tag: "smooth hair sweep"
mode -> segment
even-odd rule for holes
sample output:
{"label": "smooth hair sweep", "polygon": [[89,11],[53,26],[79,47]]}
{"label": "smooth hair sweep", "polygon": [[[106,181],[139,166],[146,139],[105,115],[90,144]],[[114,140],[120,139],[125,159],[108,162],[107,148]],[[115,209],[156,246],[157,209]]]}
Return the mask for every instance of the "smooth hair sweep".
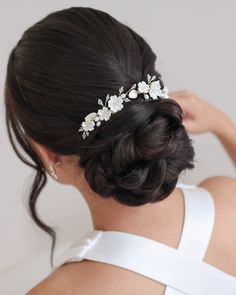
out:
{"label": "smooth hair sweep", "polygon": [[[163,200],[174,190],[180,173],[184,170],[193,168],[194,149],[182,123],[182,111],[179,105],[172,99],[145,100],[141,97],[127,104],[108,121],[103,123],[92,132],[88,138],[82,139],[78,131],[81,123],[86,115],[98,109],[97,100],[105,97],[107,93],[114,95],[122,85],[126,90],[136,82],[146,79],[147,74],[156,75],[164,87],[160,73],[155,70],[156,55],[142,37],[107,13],[96,9],[85,7],[72,7],[51,13],[27,29],[12,50],[9,56],[5,86],[6,121],[9,138],[18,157],[26,164],[35,169],[36,173],[29,195],[28,208],[31,216],[38,226],[52,236],[51,265],[56,239],[56,232],[39,218],[36,208],[36,202],[48,179],[42,162],[27,140],[27,136],[58,154],[79,156],[78,165],[84,169],[86,179],[92,190],[105,198],[112,197],[119,202],[129,206],[138,206]],[[31,159],[27,159],[17,148],[17,142]]]}

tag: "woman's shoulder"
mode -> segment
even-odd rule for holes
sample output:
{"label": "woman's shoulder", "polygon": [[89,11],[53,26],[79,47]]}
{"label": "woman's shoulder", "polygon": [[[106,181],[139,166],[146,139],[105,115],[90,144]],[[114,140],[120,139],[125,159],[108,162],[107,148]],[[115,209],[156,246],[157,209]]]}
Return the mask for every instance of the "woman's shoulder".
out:
{"label": "woman's shoulder", "polygon": [[228,219],[229,223],[229,227],[236,229],[236,213],[235,215],[236,207],[236,179],[231,177],[220,176],[217,176],[206,179],[199,184],[199,186],[207,190],[211,195],[215,203],[216,213],[217,217],[221,218],[223,220],[221,221]]}
{"label": "woman's shoulder", "polygon": [[[89,293],[85,292],[85,287],[91,286],[90,292],[93,285],[88,284],[89,276],[91,273],[91,268],[89,272],[86,272],[86,261],[82,261],[79,263],[67,263],[57,268],[26,293],[26,295],[42,295],[46,294],[55,295],[76,294],[91,294]],[[92,295],[96,293],[91,293]],[[75,291],[76,288],[76,293]]]}
{"label": "woman's shoulder", "polygon": [[235,237],[236,225],[236,179],[230,177],[220,176],[216,176],[207,179],[201,182],[199,186],[207,190],[211,195],[214,201],[215,207],[215,222],[211,240],[207,251],[205,256],[205,260],[210,263],[219,268],[235,276],[236,276],[236,256],[235,252],[236,244],[236,235]]}
{"label": "woman's shoulder", "polygon": [[221,195],[223,194],[229,197],[229,198],[233,198],[234,201],[235,199],[236,198],[232,196],[235,196],[236,186],[236,178],[231,177],[227,176],[215,176],[208,178],[200,183],[199,186],[203,187],[208,190],[215,195]]}
{"label": "woman's shoulder", "polygon": [[48,276],[42,280],[25,294],[28,295],[43,295],[41,294],[59,295],[66,294],[65,291],[68,291],[68,276],[67,278],[68,271],[67,267],[61,266],[61,267],[57,269],[52,273]]}
{"label": "woman's shoulder", "polygon": [[130,290],[127,292],[127,288],[130,289],[131,284],[135,283],[131,289],[135,292],[133,294],[143,294],[142,289],[144,284],[147,289],[152,283],[152,289],[157,290],[157,294],[162,294],[163,292],[158,293],[159,289],[162,291],[165,286],[150,280],[149,284],[146,283],[147,279],[141,275],[137,276],[134,272],[108,264],[87,260],[83,260],[78,263],[74,262],[68,263],[59,267],[52,273],[29,291],[26,295],[43,295],[47,294],[54,295],[62,295],[69,294],[78,295],[82,294],[97,295],[104,295],[111,294],[115,295],[122,294],[131,294]]}

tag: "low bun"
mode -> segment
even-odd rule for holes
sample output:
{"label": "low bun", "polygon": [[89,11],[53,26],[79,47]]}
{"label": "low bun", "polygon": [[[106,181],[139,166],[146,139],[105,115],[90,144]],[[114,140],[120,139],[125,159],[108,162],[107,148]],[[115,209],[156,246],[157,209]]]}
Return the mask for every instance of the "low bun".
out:
{"label": "low bun", "polygon": [[123,204],[131,206],[138,206],[148,203],[152,203],[163,200],[172,192],[176,185],[179,175],[183,170],[194,168],[193,163],[194,151],[190,140],[182,123],[182,111],[179,105],[173,99],[162,99],[151,101],[146,101],[139,97],[134,103],[128,103],[123,110],[115,114],[108,122],[104,122],[91,143],[88,148],[84,148],[80,155],[80,164],[85,170],[85,177],[91,187],[95,192],[104,197],[111,197]]}

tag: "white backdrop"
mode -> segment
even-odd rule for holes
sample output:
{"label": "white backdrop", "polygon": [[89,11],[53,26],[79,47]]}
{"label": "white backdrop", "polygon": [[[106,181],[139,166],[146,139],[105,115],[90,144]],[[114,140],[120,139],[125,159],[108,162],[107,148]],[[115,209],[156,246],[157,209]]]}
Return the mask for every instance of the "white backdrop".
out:
{"label": "white backdrop", "polygon": [[[52,11],[73,6],[85,6],[94,7],[108,12],[119,20],[130,26],[139,33],[150,43],[157,55],[157,66],[170,90],[190,89],[221,108],[235,121],[236,115],[235,107],[236,63],[235,55],[236,47],[235,21],[236,2],[232,0],[204,0],[194,1],[186,0],[172,1],[168,0],[122,1],[101,0],[97,1],[35,1],[29,0],[13,1],[0,0],[0,30],[1,34],[0,45],[0,87],[1,91],[0,120],[1,147],[0,152],[0,233],[1,237],[0,250],[0,294],[9,295],[22,294],[47,275],[49,270],[49,255],[50,239],[31,220],[25,208],[27,193],[32,177],[32,170],[19,161],[14,153],[7,138],[5,122],[5,111],[3,103],[3,91],[7,59],[10,51],[25,29]],[[91,216],[82,197],[75,188],[56,184],[50,179],[47,187],[42,193],[38,204],[39,211],[44,221],[58,229],[59,239],[59,245],[64,248],[66,243],[79,237],[92,228]],[[194,137],[196,153],[196,169],[183,177],[184,181],[195,184],[206,177],[219,174],[234,175],[234,168],[228,157],[215,137],[209,134]]]}

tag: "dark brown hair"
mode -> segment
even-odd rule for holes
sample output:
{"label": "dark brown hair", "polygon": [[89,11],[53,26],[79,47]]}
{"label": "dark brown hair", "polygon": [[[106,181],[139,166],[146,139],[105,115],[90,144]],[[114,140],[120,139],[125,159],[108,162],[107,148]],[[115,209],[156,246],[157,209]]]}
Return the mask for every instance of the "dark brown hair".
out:
{"label": "dark brown hair", "polygon": [[[6,120],[9,137],[15,151],[22,161],[36,170],[35,178],[29,196],[29,211],[34,221],[52,237],[51,261],[57,235],[53,229],[40,220],[36,208],[36,200],[48,180],[42,162],[27,140],[27,136],[58,154],[80,156],[78,163],[84,170],[86,179],[92,190],[105,198],[112,197],[121,203],[131,206],[138,206],[163,200],[172,192],[176,185],[180,173],[187,168],[193,168],[193,159],[194,153],[191,142],[182,123],[182,111],[179,105],[171,99],[145,100],[141,97],[126,104],[123,110],[113,114],[109,121],[103,121],[101,126],[95,128],[86,139],[82,139],[81,133],[77,131],[86,115],[98,109],[97,98],[103,98],[108,94],[115,94],[122,85],[126,91],[135,83],[146,79],[147,74],[156,75],[164,88],[160,73],[155,70],[156,55],[142,37],[107,13],[95,9],[83,7],[74,7],[52,13],[26,30],[10,54],[7,69],[5,88]],[[31,162],[18,150],[15,140],[20,144],[24,151],[32,160]]]}

